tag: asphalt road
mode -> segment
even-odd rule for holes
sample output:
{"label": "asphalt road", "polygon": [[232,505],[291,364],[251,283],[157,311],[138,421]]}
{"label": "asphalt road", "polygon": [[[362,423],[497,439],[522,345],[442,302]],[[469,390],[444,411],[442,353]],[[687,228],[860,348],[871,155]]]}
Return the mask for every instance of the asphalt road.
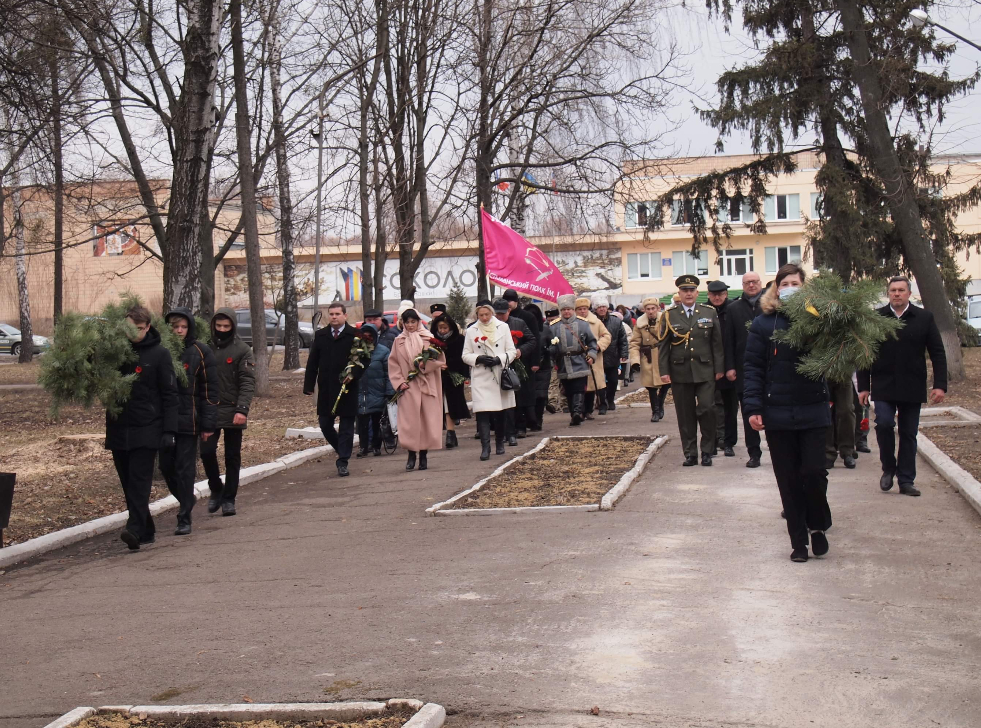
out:
{"label": "asphalt road", "polygon": [[[199,505],[191,538],[172,537],[173,514],[158,521],[159,543],[134,555],[108,535],[61,551],[0,575],[0,728],[33,728],[76,706],[105,704],[308,701],[406,696],[442,703],[451,711],[450,727],[705,726],[981,726],[980,517],[921,460],[918,499],[879,492],[876,455],[863,455],[856,471],[832,470],[830,494],[835,523],[828,557],[794,565],[768,457],[757,470],[746,470],[744,449],[710,467],[682,468],[674,417],[652,426],[647,409],[623,409],[582,427],[576,434],[670,433],[674,436],[613,512],[431,519],[423,511],[489,473],[502,459],[480,463],[472,425],[462,429],[460,450],[430,454],[430,471],[405,473],[403,454],[352,462],[352,477],[339,479],[329,459],[242,488],[236,518],[209,517]],[[549,432],[568,434],[564,415],[547,417]],[[539,440],[528,438],[510,452],[531,448]]]}

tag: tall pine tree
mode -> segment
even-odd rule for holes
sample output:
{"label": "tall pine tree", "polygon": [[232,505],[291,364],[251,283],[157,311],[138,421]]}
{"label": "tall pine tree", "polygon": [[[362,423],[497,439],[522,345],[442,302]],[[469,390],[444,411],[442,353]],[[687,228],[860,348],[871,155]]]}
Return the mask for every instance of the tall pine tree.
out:
{"label": "tall pine tree", "polygon": [[[833,268],[843,279],[876,278],[904,269],[913,272],[926,306],[934,312],[946,343],[951,379],[964,376],[954,308],[962,301],[966,285],[957,268],[954,255],[968,246],[979,247],[981,236],[957,232],[956,213],[981,202],[981,186],[957,195],[941,194],[951,174],[932,169],[930,148],[921,146],[915,132],[929,139],[929,125],[941,120],[948,101],[973,89],[980,75],[952,80],[945,67],[955,46],[939,42],[929,29],[916,29],[909,21],[910,10],[931,6],[921,0],[835,0],[707,0],[708,7],[728,24],[739,9],[745,29],[762,51],[753,63],[727,71],[718,79],[719,105],[700,112],[721,134],[716,148],[723,150],[723,138],[736,131],[746,131],[759,158],[748,164],[690,180],[670,190],[660,199],[665,208],[675,199],[685,199],[693,211],[690,228],[695,248],[710,244],[721,251],[733,229],[718,211],[727,209],[730,200],[747,201],[755,217],[754,232],[765,233],[762,205],[770,179],[797,169],[795,155],[786,151],[785,142],[814,135],[814,145],[794,151],[817,151],[821,163],[815,178],[821,196],[820,219],[811,222],[806,233],[815,264]],[[900,133],[882,132],[886,112],[904,120]],[[648,218],[654,227],[661,222],[661,211]],[[926,70],[925,63],[940,67],[939,71]]]}

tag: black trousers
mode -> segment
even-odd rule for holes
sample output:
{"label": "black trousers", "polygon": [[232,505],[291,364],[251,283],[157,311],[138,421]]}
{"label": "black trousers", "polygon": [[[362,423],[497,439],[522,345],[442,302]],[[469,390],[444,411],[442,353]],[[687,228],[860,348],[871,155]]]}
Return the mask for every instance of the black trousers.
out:
{"label": "black trousers", "polygon": [[701,430],[700,448],[702,453],[712,455],[716,450],[716,437],[717,427],[714,403],[715,381],[711,380],[706,382],[688,383],[671,382],[680,437],[686,457],[698,457],[698,430]]}
{"label": "black trousers", "polygon": [[333,429],[336,416],[319,416],[319,425],[327,441],[333,448],[337,455],[336,466],[347,465],[353,450],[353,440],[355,429],[355,416],[340,416],[338,430]]}
{"label": "black trousers", "polygon": [[194,483],[196,471],[198,435],[178,434],[175,438],[176,445],[172,450],[160,450],[160,469],[163,474],[171,493],[178,501],[180,505],[177,517],[177,522],[191,524],[191,512],[195,502],[194,489]]}
{"label": "black trousers", "polygon": [[571,399],[572,396],[578,394],[586,394],[587,381],[587,377],[579,377],[581,378],[567,379],[561,379],[559,380],[567,399]]}
{"label": "black trousers", "polygon": [[359,439],[359,447],[362,451],[380,448],[382,436],[381,429],[381,412],[374,412],[370,413],[357,415],[357,427]]}
{"label": "black trousers", "polygon": [[855,430],[856,426],[854,404],[855,390],[850,380],[843,382],[828,382],[833,414],[832,425],[826,434],[826,456],[829,464],[833,464],[840,452],[842,457],[855,455]]}
{"label": "black trousers", "polygon": [[809,541],[808,529],[825,531],[833,525],[827,498],[827,486],[828,482],[824,450],[827,427],[802,430],[765,430],[773,468],[781,498],[788,531],[793,549],[807,548]]}
{"label": "black trousers", "polygon": [[742,393],[739,393],[738,397],[744,431],[744,439],[748,454],[752,458],[760,459],[762,454],[760,433],[752,428],[744,408]]}
{"label": "black trousers", "polygon": [[[244,430],[240,428],[217,429],[214,434],[201,444],[201,459],[213,498],[218,497],[221,501],[234,503],[237,495],[241,465],[241,447]],[[225,480],[223,485],[221,480],[217,456],[217,450],[221,434],[225,439]]]}
{"label": "black trousers", "polygon": [[662,408],[667,395],[670,390],[670,385],[663,385],[659,387],[646,387],[649,396],[649,400],[652,408],[652,413],[656,411],[657,408]]}
{"label": "black trousers", "polygon": [[739,401],[738,393],[734,388],[724,389],[716,388],[715,397],[715,406],[717,421],[717,438],[722,440],[723,447],[734,447],[738,440],[738,428],[737,423],[738,419]]}
{"label": "black trousers", "polygon": [[614,402],[617,390],[619,377],[619,365],[611,368],[604,368],[606,380],[606,395],[608,406],[614,405]]}
{"label": "black trousers", "polygon": [[[897,402],[875,401],[875,427],[881,463],[883,472],[895,473],[899,485],[913,485],[916,475],[917,436],[921,405],[919,402]],[[897,420],[899,432],[898,459],[896,453],[896,436],[895,431]]]}
{"label": "black trousers", "polygon": [[141,448],[132,450],[112,450],[113,461],[123,490],[128,512],[126,529],[135,535],[142,541],[147,541],[155,535],[155,525],[149,509],[149,505],[155,461],[157,451],[149,448]]}

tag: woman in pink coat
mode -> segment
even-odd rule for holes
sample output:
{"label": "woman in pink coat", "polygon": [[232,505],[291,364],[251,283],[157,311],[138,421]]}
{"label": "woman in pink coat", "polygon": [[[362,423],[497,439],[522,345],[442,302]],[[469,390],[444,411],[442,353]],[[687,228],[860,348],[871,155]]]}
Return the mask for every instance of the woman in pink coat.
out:
{"label": "woman in pink coat", "polygon": [[394,389],[402,393],[398,400],[398,435],[400,445],[408,451],[406,470],[413,470],[416,465],[416,454],[419,453],[419,471],[428,469],[427,454],[429,450],[437,450],[442,447],[443,405],[441,370],[446,367],[445,355],[441,354],[438,359],[431,360],[422,365],[421,373],[410,381],[406,381],[414,366],[414,360],[430,343],[431,333],[422,326],[418,313],[412,308],[403,311],[400,318],[403,331],[394,341],[389,359],[389,378]]}

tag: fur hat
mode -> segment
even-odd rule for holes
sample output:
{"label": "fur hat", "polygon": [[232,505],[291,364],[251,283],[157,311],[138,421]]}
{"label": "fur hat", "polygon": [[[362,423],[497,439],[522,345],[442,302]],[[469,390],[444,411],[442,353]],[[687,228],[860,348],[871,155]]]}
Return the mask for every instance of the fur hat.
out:
{"label": "fur hat", "polygon": [[558,297],[557,302],[557,308],[561,310],[563,308],[576,308],[576,296],[573,294],[566,294]]}
{"label": "fur hat", "polygon": [[592,295],[591,300],[592,305],[594,308],[602,306],[610,307],[609,298],[604,294],[600,293],[596,293]]}
{"label": "fur hat", "polygon": [[660,300],[655,297],[647,297],[642,300],[641,305],[644,308],[649,305],[660,305]]}
{"label": "fur hat", "polygon": [[580,297],[575,299],[575,306],[576,308],[584,306],[586,307],[590,307],[591,303],[589,299],[584,297]]}

